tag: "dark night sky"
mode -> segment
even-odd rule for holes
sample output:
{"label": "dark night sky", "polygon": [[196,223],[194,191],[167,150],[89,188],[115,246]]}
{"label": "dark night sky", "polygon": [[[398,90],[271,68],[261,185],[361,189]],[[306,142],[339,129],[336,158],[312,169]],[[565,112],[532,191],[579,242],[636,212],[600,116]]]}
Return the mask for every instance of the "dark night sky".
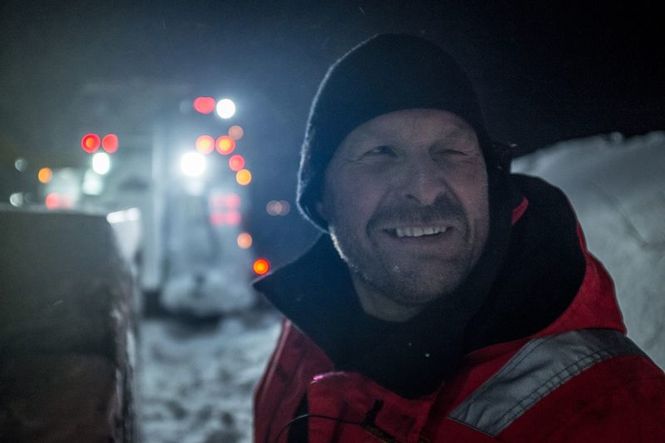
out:
{"label": "dark night sky", "polygon": [[[10,164],[18,153],[29,158],[65,163],[73,161],[80,123],[88,111],[75,99],[87,82],[127,82],[133,79],[188,84],[194,93],[214,95],[235,94],[244,106],[243,121],[259,142],[264,168],[256,164],[257,193],[269,190],[278,198],[293,198],[297,157],[310,100],[328,65],[355,43],[378,32],[408,32],[422,35],[442,44],[459,59],[476,82],[491,133],[498,139],[519,143],[526,152],[562,139],[615,131],[632,135],[665,128],[665,59],[661,45],[665,32],[654,2],[631,1],[624,5],[580,6],[585,2],[538,2],[457,0],[451,1],[243,1],[26,1],[8,0],[0,5],[0,164]],[[247,156],[259,158],[258,148]]]}
{"label": "dark night sky", "polygon": [[0,23],[1,60],[0,85],[3,132],[26,134],[40,133],[40,126],[62,112],[82,83],[91,80],[120,80],[136,77],[187,82],[208,90],[227,85],[253,89],[294,116],[293,125],[282,129],[300,134],[308,103],[326,66],[352,44],[379,31],[403,31],[419,33],[441,43],[458,56],[474,78],[484,100],[488,122],[498,138],[514,140],[532,149],[562,138],[614,130],[636,133],[663,128],[665,61],[659,46],[664,33],[656,10],[632,1],[629,6],[581,7],[579,2],[550,2],[478,1],[349,1],[327,2],[290,1],[126,2],[118,1],[98,2],[82,1],[3,1]]}

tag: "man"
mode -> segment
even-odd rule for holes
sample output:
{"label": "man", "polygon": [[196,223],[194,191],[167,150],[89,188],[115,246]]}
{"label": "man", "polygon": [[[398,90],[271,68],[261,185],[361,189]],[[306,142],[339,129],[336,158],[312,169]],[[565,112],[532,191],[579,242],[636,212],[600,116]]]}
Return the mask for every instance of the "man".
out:
{"label": "man", "polygon": [[485,129],[478,100],[467,77],[447,53],[423,39],[405,35],[380,35],[358,45],[333,65],[322,82],[311,109],[300,165],[298,205],[307,218],[326,233],[304,256],[255,284],[286,317],[281,337],[255,396],[255,437],[257,442],[314,442],[665,441],[665,375],[626,336],[611,280],[602,266],[588,251],[572,209],[562,192],[538,179],[509,174],[510,158],[507,148],[492,142]]}

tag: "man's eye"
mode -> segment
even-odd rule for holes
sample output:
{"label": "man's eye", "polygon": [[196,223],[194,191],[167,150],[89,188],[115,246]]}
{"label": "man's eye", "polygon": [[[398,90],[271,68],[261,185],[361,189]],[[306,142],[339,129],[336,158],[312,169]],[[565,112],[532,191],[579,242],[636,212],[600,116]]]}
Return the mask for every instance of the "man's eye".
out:
{"label": "man's eye", "polygon": [[395,157],[396,155],[395,151],[391,148],[392,147],[381,145],[383,146],[378,146],[371,149],[365,152],[363,156],[375,157],[373,156],[386,156]]}
{"label": "man's eye", "polygon": [[434,154],[436,157],[445,158],[453,158],[462,157],[466,155],[466,153],[462,151],[454,149],[445,149],[443,150],[438,151]]}

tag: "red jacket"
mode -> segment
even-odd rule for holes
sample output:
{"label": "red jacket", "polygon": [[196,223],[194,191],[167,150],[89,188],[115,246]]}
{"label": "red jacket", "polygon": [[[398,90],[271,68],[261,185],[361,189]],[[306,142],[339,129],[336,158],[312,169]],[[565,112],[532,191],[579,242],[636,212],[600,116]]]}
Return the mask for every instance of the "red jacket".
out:
{"label": "red jacket", "polygon": [[[586,267],[582,283],[575,297],[564,313],[548,326],[532,336],[484,347],[465,356],[458,371],[434,393],[414,399],[403,398],[358,373],[334,371],[333,364],[320,347],[286,320],[276,348],[255,394],[254,432],[256,443],[286,442],[289,428],[303,396],[307,395],[308,442],[490,442],[650,442],[665,441],[665,377],[662,371],[624,336],[625,330],[614,292],[612,281],[603,266],[588,252],[581,231],[578,227],[579,242],[585,257]],[[518,219],[525,208],[523,204],[513,216]]]}

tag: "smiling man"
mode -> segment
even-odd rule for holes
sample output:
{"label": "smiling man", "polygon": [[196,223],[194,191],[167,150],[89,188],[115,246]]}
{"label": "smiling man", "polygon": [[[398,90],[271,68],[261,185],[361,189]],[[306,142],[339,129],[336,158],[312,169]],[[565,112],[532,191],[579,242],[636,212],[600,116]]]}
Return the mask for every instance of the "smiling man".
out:
{"label": "smiling man", "polygon": [[381,319],[396,321],[407,320],[443,294],[451,293],[469,273],[482,253],[488,235],[489,215],[486,167],[475,131],[463,120],[450,112],[431,109],[408,109],[381,115],[357,127],[342,142],[327,169],[324,182],[324,195],[316,209],[328,223],[330,234],[338,251],[351,270],[351,277],[360,302],[366,312]]}
{"label": "smiling man", "polygon": [[561,191],[538,179],[511,174],[508,148],[492,141],[487,133],[478,101],[468,78],[448,53],[423,39],[405,35],[380,35],[358,45],[333,65],[322,82],[312,106],[301,157],[298,203],[304,215],[325,234],[300,258],[255,284],[286,317],[279,342],[257,391],[255,401],[255,441],[274,442],[613,441],[665,441],[665,376],[626,336],[611,280],[600,263],[588,252],[571,206]]}

